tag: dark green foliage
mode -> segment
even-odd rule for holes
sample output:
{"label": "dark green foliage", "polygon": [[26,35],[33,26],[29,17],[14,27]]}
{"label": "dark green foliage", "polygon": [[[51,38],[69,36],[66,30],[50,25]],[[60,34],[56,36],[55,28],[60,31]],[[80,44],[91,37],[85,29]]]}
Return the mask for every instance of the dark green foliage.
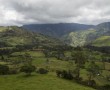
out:
{"label": "dark green foliage", "polygon": [[104,53],[110,53],[110,46],[103,46],[99,47],[95,46],[87,45],[85,47],[93,51],[98,51]]}
{"label": "dark green foliage", "polygon": [[43,68],[38,68],[40,69],[36,72],[42,74],[47,74],[49,71]]}
{"label": "dark green foliage", "polygon": [[107,78],[106,79],[109,81],[110,81],[110,75],[105,77]]}
{"label": "dark green foliage", "polygon": [[105,85],[100,87],[99,86],[98,90],[110,90],[110,85]]}
{"label": "dark green foliage", "polygon": [[1,60],[3,61],[4,60],[4,56],[2,54],[1,56]]}
{"label": "dark green foliage", "polygon": [[7,47],[9,46],[5,43],[7,42],[1,42],[0,40],[0,48]]}
{"label": "dark green foliage", "polygon": [[86,62],[86,58],[83,52],[81,51],[76,51],[73,56],[76,64],[79,66],[77,67],[82,67],[85,63]]}
{"label": "dark green foliage", "polygon": [[94,64],[96,63],[92,61],[87,67],[87,71],[91,73],[94,77],[95,76],[98,74],[101,74],[101,71],[98,65]]}
{"label": "dark green foliage", "polygon": [[78,79],[80,78],[80,68],[77,67],[73,70],[74,76],[77,80]]}
{"label": "dark green foliage", "polygon": [[4,75],[8,74],[9,70],[9,67],[5,65],[0,65],[0,75]]}
{"label": "dark green foliage", "polygon": [[9,55],[14,51],[12,49],[6,48],[2,48],[4,49],[0,49],[0,55]]}
{"label": "dark green foliage", "polygon": [[58,70],[57,69],[56,73],[58,77],[61,77],[62,73],[62,71]]}
{"label": "dark green foliage", "polygon": [[23,59],[22,62],[23,63],[27,65],[32,65],[32,56],[28,53],[26,53],[22,55],[21,58]]}
{"label": "dark green foliage", "polygon": [[9,72],[9,74],[17,74],[19,72],[15,69],[10,69]]}
{"label": "dark green foliage", "polygon": [[87,57],[83,51],[82,52],[82,48],[78,47],[77,47],[75,52],[71,54],[73,55],[72,56],[74,60],[76,65],[76,70],[77,68],[76,72],[77,70],[77,76],[75,77],[79,78],[80,76],[80,68],[84,68],[85,62],[87,61]]}
{"label": "dark green foliage", "polygon": [[50,51],[48,50],[44,50],[43,53],[47,59],[50,55]]}
{"label": "dark green foliage", "polygon": [[96,85],[96,84],[95,80],[90,80],[89,82],[88,80],[88,85],[92,87],[95,87]]}
{"label": "dark green foliage", "polygon": [[20,70],[22,72],[24,72],[28,75],[32,75],[30,74],[36,70],[36,67],[31,65],[25,65],[23,66],[22,66]]}
{"label": "dark green foliage", "polygon": [[72,80],[73,78],[73,76],[70,71],[62,70],[64,71],[57,70],[56,72],[57,76],[62,78]]}
{"label": "dark green foliage", "polygon": [[92,86],[96,83],[92,82],[94,80],[91,80],[95,78],[93,77],[97,77],[96,76],[101,74],[101,71],[98,65],[94,64],[96,63],[92,61],[93,62],[89,62],[91,63],[87,66],[88,76],[88,85],[91,86]]}

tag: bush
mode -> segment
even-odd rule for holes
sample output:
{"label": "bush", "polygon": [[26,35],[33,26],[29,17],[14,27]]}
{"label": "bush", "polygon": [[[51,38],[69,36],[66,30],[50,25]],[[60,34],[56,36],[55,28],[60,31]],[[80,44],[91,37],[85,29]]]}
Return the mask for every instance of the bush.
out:
{"label": "bush", "polygon": [[95,80],[91,80],[89,81],[88,82],[88,86],[95,87],[96,85],[96,84]]}
{"label": "bush", "polygon": [[43,68],[38,68],[40,69],[36,72],[42,74],[47,74],[48,72],[49,71]]}
{"label": "bush", "polygon": [[58,70],[56,70],[56,73],[58,77],[61,77],[62,75],[62,71]]}
{"label": "bush", "polygon": [[99,86],[98,90],[110,90],[110,85],[105,85],[100,87]]}
{"label": "bush", "polygon": [[9,67],[5,65],[0,65],[0,75],[4,75],[8,74],[9,70]]}
{"label": "bush", "polygon": [[73,78],[73,77],[70,71],[62,70],[64,71],[57,70],[56,72],[57,76],[62,78],[72,80]]}
{"label": "bush", "polygon": [[110,76],[106,76],[106,78],[109,82],[110,80]]}
{"label": "bush", "polygon": [[36,70],[36,67],[31,65],[25,65],[23,66],[22,66],[20,70],[22,72],[24,72],[28,75],[32,75],[30,74]]}
{"label": "bush", "polygon": [[9,72],[9,74],[17,74],[19,72],[15,69],[10,69]]}

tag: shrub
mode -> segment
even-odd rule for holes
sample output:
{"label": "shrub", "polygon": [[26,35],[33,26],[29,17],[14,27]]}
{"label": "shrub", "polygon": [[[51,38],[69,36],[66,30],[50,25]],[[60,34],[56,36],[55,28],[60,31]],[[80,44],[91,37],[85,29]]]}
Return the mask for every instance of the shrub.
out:
{"label": "shrub", "polygon": [[36,70],[36,67],[32,65],[25,65],[23,66],[22,66],[20,70],[22,72],[24,72],[28,75],[32,75],[30,74]]}
{"label": "shrub", "polygon": [[98,90],[110,90],[110,85],[105,85],[100,87],[99,86]]}
{"label": "shrub", "polygon": [[106,76],[106,78],[109,82],[110,80],[110,76]]}
{"label": "shrub", "polygon": [[38,68],[40,69],[36,72],[42,74],[47,74],[48,72],[49,71],[43,68]]}
{"label": "shrub", "polygon": [[73,78],[73,77],[70,71],[62,70],[64,71],[57,70],[56,72],[57,76],[62,78],[72,80]]}
{"label": "shrub", "polygon": [[95,87],[96,85],[96,84],[95,80],[88,80],[88,86]]}
{"label": "shrub", "polygon": [[10,69],[9,72],[9,74],[17,74],[19,72],[15,69]]}
{"label": "shrub", "polygon": [[56,73],[58,77],[61,77],[62,73],[62,71],[58,70],[56,70]]}
{"label": "shrub", "polygon": [[9,67],[5,65],[0,65],[0,75],[4,75],[8,74],[9,70]]}

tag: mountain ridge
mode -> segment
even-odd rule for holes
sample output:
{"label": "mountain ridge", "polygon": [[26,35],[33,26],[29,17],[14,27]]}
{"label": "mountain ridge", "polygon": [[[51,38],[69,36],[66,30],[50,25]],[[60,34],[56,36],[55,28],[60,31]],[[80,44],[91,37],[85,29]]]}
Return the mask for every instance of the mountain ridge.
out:
{"label": "mountain ridge", "polygon": [[40,33],[47,35],[52,36],[56,38],[60,38],[61,37],[65,34],[67,34],[73,31],[79,30],[83,30],[87,29],[92,28],[95,26],[93,25],[87,25],[83,24],[71,23],[60,23],[56,24],[37,24],[23,25],[23,28],[25,28],[32,31]]}
{"label": "mountain ridge", "polygon": [[96,39],[101,37],[102,36],[109,36],[110,34],[110,22],[105,22],[101,23],[97,25],[89,25],[74,23],[68,23],[52,24],[38,24],[24,25],[23,28],[29,29],[33,31],[34,30],[36,32],[43,33],[41,34],[47,35],[58,38],[63,41],[70,45],[75,46],[80,46],[90,43],[94,42],[95,39],[96,41]]}

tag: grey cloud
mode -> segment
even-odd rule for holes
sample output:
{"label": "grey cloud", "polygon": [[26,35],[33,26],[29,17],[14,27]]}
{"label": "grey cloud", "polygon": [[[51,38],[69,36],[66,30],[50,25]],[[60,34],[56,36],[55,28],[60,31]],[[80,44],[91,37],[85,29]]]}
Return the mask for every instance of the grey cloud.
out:
{"label": "grey cloud", "polygon": [[[0,16],[1,22],[0,20],[0,25],[18,25],[34,23],[55,23],[68,22],[72,22],[88,24],[97,24],[103,22],[109,21],[110,19],[110,0],[0,0],[0,12],[1,12]],[[6,17],[9,16],[9,18]]]}

